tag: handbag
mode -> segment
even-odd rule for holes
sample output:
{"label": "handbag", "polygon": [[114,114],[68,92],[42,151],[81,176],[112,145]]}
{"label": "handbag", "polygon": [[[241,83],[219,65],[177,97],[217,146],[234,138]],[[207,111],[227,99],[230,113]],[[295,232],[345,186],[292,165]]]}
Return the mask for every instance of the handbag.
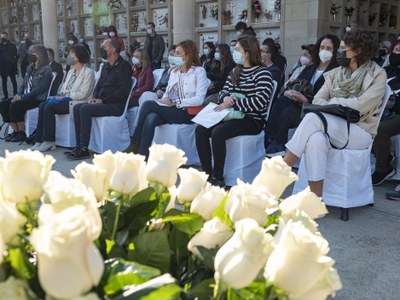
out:
{"label": "handbag", "polygon": [[[201,105],[197,106],[190,106],[186,107],[186,112],[190,115],[196,116],[204,107]],[[184,97],[183,85],[181,79],[180,73],[178,73],[178,85],[179,103],[181,98],[182,100]]]}
{"label": "handbag", "polygon": [[313,96],[313,87],[309,81],[305,79],[296,79],[292,81],[291,81],[286,84],[286,89],[284,90],[294,90],[300,93],[306,97],[308,98]]}
{"label": "handbag", "polygon": [[[302,109],[302,117],[307,113],[315,113],[321,120],[323,124],[325,134],[327,135],[330,145],[335,149],[341,150],[345,148],[348,144],[349,140],[350,128],[350,123],[355,123],[359,122],[360,118],[360,114],[357,110],[337,104],[323,105],[319,105],[304,103]],[[326,113],[334,115],[346,120],[347,122],[348,139],[344,146],[339,148],[332,143],[329,136],[328,131],[328,125],[327,121],[325,117],[322,113]]]}
{"label": "handbag", "polygon": [[[236,111],[232,106],[231,108],[227,108],[228,111],[229,109],[229,113],[224,117],[222,121],[224,122],[226,121],[238,119],[242,119],[246,116],[245,115],[244,113],[240,111]],[[231,93],[230,96],[234,99],[240,99],[245,98],[245,95],[238,93]]]}

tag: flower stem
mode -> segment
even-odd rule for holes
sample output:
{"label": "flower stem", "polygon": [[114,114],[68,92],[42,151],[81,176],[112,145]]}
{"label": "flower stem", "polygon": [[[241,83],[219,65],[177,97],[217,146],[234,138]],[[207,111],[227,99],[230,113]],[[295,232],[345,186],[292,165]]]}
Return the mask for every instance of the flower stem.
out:
{"label": "flower stem", "polygon": [[123,199],[119,198],[117,200],[117,207],[116,214],[114,222],[112,234],[111,238],[114,242],[116,234],[118,226],[118,225],[120,214],[122,203],[121,204],[122,200]]}

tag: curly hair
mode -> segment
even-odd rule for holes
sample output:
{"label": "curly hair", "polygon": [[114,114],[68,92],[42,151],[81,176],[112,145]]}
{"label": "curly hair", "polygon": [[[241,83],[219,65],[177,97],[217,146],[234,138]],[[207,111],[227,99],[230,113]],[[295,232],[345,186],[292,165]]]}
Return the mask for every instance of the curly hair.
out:
{"label": "curly hair", "polygon": [[346,33],[343,38],[345,45],[349,47],[356,52],[360,53],[355,57],[359,66],[365,63],[371,59],[374,58],[378,50],[378,42],[376,38],[370,33],[366,31],[362,30],[356,30],[358,31],[350,32]]}

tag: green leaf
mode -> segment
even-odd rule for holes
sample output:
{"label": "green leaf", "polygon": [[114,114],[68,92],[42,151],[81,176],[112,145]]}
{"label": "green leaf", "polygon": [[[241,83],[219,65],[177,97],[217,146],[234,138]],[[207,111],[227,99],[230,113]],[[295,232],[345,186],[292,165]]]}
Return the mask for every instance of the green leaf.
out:
{"label": "green leaf", "polygon": [[199,300],[205,300],[212,299],[213,293],[213,289],[212,285],[216,284],[213,278],[209,278],[204,280],[191,289],[190,288],[189,294],[195,297]]}
{"label": "green leaf", "polygon": [[228,226],[228,227],[233,228],[233,224],[228,214],[226,213],[225,208],[226,202],[228,198],[228,192],[222,201],[213,213],[212,218],[216,217],[218,218]]}
{"label": "green leaf", "polygon": [[135,237],[142,229],[146,227],[147,223],[151,218],[158,206],[158,200],[154,201],[143,203],[133,208],[129,208],[126,212],[123,213],[122,220],[121,224],[129,230],[129,238]]}
{"label": "green leaf", "polygon": [[179,299],[178,297],[181,291],[181,288],[175,284],[171,284],[161,287],[147,295],[140,298],[142,300],[151,300],[170,299]]}
{"label": "green leaf", "polygon": [[160,275],[160,270],[134,262],[126,261],[122,259],[117,260],[113,259],[107,262],[107,264],[110,264],[109,269],[107,272],[107,281],[104,286],[104,291],[107,295],[111,295],[115,294],[120,291],[127,286],[138,285],[143,283],[147,281]]}
{"label": "green leaf", "polygon": [[35,276],[35,270],[32,264],[30,263],[26,253],[23,253],[21,249],[19,248],[12,248],[8,249],[9,256],[8,258],[12,267],[20,278],[30,279]]}
{"label": "green leaf", "polygon": [[134,207],[138,205],[149,201],[153,201],[156,199],[155,194],[156,191],[155,190],[153,187],[149,187],[139,192],[133,196],[124,201],[124,204],[130,207]]}
{"label": "green leaf", "polygon": [[[165,274],[160,276],[138,286],[131,286],[123,292],[124,293],[115,297],[111,297],[110,300],[133,300],[146,299],[148,300],[153,299],[160,300],[167,299],[172,299],[168,295],[157,295],[157,298],[143,298],[144,296],[149,295],[154,292],[163,287],[167,287],[172,286],[164,291],[165,293],[171,295],[176,295],[176,291],[177,291],[175,283],[175,279],[169,274]],[[172,296],[173,299],[176,296]]]}
{"label": "green leaf", "polygon": [[203,259],[203,262],[206,267],[211,270],[214,271],[214,263],[215,257],[219,249],[220,248],[213,248],[209,249],[202,246],[196,246],[200,253]]}
{"label": "green leaf", "polygon": [[167,232],[163,231],[155,231],[153,232],[147,232],[139,235],[132,240],[132,242],[134,245],[134,249],[128,252],[128,259],[135,261],[142,264],[151,266],[160,269],[164,273],[168,272],[170,265],[170,254],[171,254],[169,246]]}
{"label": "green leaf", "polygon": [[175,225],[178,230],[186,233],[190,235],[192,235],[199,231],[202,227],[204,222],[201,216],[197,214],[193,213],[185,213],[175,209],[171,209],[173,210],[168,211],[167,216],[161,220],[165,223],[167,222],[171,222]]}

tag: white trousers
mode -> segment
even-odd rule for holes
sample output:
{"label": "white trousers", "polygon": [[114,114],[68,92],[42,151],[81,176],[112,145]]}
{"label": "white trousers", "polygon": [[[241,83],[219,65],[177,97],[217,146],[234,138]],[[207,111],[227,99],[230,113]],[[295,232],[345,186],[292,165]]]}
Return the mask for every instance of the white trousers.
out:
{"label": "white trousers", "polygon": [[[326,169],[328,158],[328,150],[332,149],[327,136],[324,131],[323,123],[319,117],[313,113],[307,113],[304,118],[296,130],[291,140],[286,144],[286,148],[299,158],[304,154],[303,158],[305,164],[308,181],[319,181],[325,179]],[[339,148],[343,147],[348,139],[347,149],[359,150],[366,149],[372,144],[373,140],[371,134],[367,132],[355,123],[350,123],[350,133],[348,137],[347,121],[339,117],[328,114],[324,114],[328,124],[327,129],[332,144]],[[358,164],[355,160],[354,164]]]}

